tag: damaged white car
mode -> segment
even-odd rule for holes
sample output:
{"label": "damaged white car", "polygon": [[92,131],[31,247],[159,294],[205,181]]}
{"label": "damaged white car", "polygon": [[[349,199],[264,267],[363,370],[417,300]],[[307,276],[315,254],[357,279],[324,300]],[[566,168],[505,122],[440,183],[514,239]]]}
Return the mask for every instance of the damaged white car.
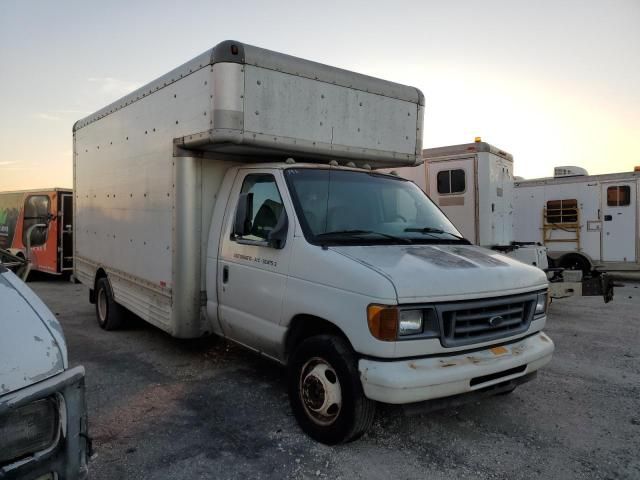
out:
{"label": "damaged white car", "polygon": [[87,477],[87,460],[91,449],[87,431],[87,421],[85,397],[84,366],[69,368],[66,344],[60,325],[47,307],[20,279],[0,264],[0,479],[49,480],[83,479]]}

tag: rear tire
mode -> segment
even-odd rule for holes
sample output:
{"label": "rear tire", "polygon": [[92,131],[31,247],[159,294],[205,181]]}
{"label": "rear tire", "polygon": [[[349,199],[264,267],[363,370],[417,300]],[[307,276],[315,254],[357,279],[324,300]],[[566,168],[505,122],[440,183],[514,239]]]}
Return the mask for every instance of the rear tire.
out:
{"label": "rear tire", "polygon": [[115,302],[110,285],[107,278],[103,277],[98,280],[96,284],[96,316],[100,327],[105,330],[115,330],[121,327],[124,322],[124,312],[122,307]]}
{"label": "rear tire", "polygon": [[315,440],[330,445],[352,441],[360,437],[373,423],[376,403],[365,397],[356,364],[356,356],[348,343],[342,338],[330,335],[317,335],[304,340],[295,350],[289,362],[289,377],[288,386],[291,408],[302,430]]}
{"label": "rear tire", "polygon": [[590,261],[586,258],[579,254],[571,253],[562,257],[559,262],[560,267],[569,270],[578,270],[582,271],[584,277],[591,273],[592,267]]}

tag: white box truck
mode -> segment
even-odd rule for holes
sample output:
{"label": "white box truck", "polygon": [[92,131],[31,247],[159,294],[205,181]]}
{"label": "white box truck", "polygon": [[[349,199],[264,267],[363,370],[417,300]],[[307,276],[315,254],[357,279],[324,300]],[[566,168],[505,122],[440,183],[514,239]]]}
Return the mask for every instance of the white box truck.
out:
{"label": "white box truck", "polygon": [[542,331],[546,322],[547,280],[542,271],[469,243],[419,188],[405,180],[378,172],[378,168],[420,164],[424,97],[416,89],[228,40],[120,100],[77,122],[74,126],[75,276],[89,287],[99,324],[107,330],[120,326],[125,308],[174,336],[185,338],[215,333],[288,366],[291,408],[304,431],[321,442],[336,443],[358,438],[372,422],[376,403],[407,404],[452,396],[503,393],[532,378],[551,359],[554,344]]}
{"label": "white box truck", "polygon": [[556,167],[552,178],[520,179],[515,182],[514,209],[516,213],[514,228],[516,239],[531,238],[545,245],[553,262],[560,267],[573,268],[587,272],[594,269],[598,271],[640,271],[640,171],[595,175],[588,175],[585,169],[577,167]]}

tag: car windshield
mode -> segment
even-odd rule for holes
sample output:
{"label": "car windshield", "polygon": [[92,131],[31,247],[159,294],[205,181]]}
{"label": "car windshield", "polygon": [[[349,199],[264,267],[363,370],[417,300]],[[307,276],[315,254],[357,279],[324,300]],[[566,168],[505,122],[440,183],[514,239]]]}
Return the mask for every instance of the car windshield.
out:
{"label": "car windshield", "polygon": [[435,204],[412,182],[385,174],[332,169],[290,168],[285,171],[285,177],[293,198],[297,214],[308,242],[318,244],[421,243],[468,243]]}

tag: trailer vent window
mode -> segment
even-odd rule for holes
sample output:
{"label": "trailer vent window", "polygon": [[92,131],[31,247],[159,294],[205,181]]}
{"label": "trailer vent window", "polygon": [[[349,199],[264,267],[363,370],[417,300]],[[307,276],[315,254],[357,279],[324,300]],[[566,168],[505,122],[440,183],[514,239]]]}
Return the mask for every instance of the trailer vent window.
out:
{"label": "trailer vent window", "polygon": [[[23,238],[23,244],[27,246],[27,234],[33,225],[48,225],[50,220],[49,216],[50,204],[49,196],[45,195],[32,195],[26,198],[24,207]],[[31,231],[31,240],[30,245],[33,247],[44,245],[47,239],[48,227],[34,227]]]}
{"label": "trailer vent window", "polygon": [[547,202],[546,215],[547,223],[559,224],[562,223],[576,223],[578,218],[578,207],[576,199],[565,199],[563,200],[551,200]]}
{"label": "trailer vent window", "polygon": [[437,189],[439,194],[456,194],[463,193],[466,189],[465,171],[461,169],[457,169],[453,170],[444,170],[437,173]]}
{"label": "trailer vent window", "polygon": [[626,206],[630,205],[630,186],[612,186],[607,188],[607,205],[615,207],[618,206]]}

